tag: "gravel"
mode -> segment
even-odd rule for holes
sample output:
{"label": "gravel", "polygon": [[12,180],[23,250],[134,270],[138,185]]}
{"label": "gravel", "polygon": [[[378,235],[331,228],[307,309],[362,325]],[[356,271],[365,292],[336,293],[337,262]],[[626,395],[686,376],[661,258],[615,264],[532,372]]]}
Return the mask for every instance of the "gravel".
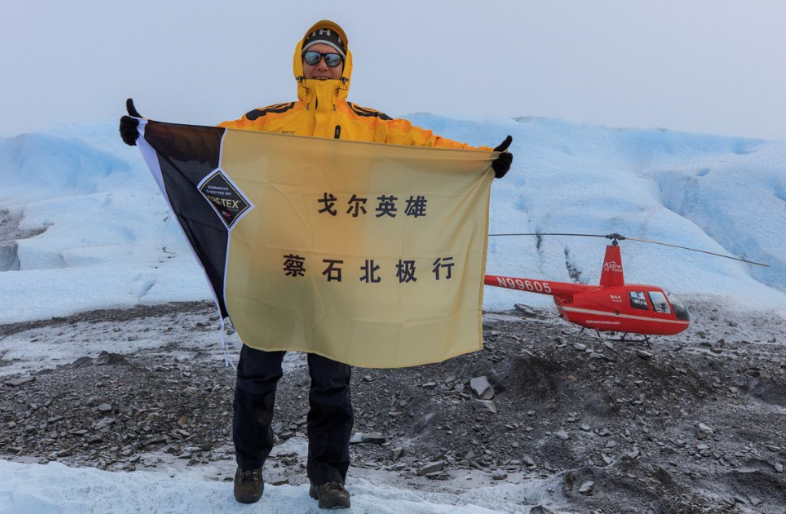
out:
{"label": "gravel", "polygon": [[[786,512],[786,439],[786,350],[780,341],[786,341],[786,321],[771,315],[729,313],[707,303],[691,306],[696,322],[690,331],[674,338],[655,338],[651,344],[601,340],[554,320],[550,311],[525,316],[516,310],[484,317],[485,350],[433,365],[391,370],[357,370],[353,375],[353,401],[356,417],[351,474],[361,476],[361,467],[395,472],[405,480],[422,480],[439,490],[439,482],[462,472],[482,473],[492,482],[544,479],[553,480],[565,509],[580,512],[737,512],[743,504],[753,512]],[[167,456],[193,466],[234,459],[230,429],[235,373],[213,354],[196,352],[184,357],[178,344],[172,343],[170,354],[143,350],[127,356],[108,352],[80,357],[67,365],[22,376],[6,376],[0,388],[0,457],[127,471],[158,467]],[[172,316],[192,316],[202,321],[175,330],[212,331],[216,318],[209,304],[173,304],[165,308],[91,312],[74,318],[0,326],[0,336],[40,333],[42,327],[61,332],[97,317],[117,323],[113,337],[123,341],[134,335],[125,329],[128,318],[144,318],[164,333]],[[301,358],[280,381],[274,429],[278,443],[305,436],[309,375]],[[304,475],[302,455],[276,452],[269,463],[285,478]],[[705,342],[724,348],[722,353],[708,351]]]}

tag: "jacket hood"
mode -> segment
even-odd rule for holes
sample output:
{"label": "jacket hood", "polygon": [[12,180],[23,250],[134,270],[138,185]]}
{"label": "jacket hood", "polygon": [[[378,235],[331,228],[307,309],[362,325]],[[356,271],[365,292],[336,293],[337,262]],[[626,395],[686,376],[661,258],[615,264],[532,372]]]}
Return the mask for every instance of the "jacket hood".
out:
{"label": "jacket hood", "polygon": [[[298,85],[298,100],[312,102],[315,90],[323,90],[328,86],[332,91],[333,99],[342,99],[346,100],[350,84],[352,69],[352,54],[350,50],[349,42],[343,29],[335,22],[328,20],[321,20],[308,29],[296,46],[293,59],[293,72]],[[323,81],[304,78],[302,59],[302,50],[306,36],[319,28],[327,28],[338,33],[346,44],[346,54],[342,76],[340,80],[331,80]]]}

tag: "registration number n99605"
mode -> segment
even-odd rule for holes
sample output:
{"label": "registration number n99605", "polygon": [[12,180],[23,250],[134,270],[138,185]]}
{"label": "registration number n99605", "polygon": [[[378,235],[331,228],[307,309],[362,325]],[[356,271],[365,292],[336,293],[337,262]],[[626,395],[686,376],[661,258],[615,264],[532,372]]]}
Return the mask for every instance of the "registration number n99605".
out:
{"label": "registration number n99605", "polygon": [[501,287],[541,293],[551,293],[552,291],[548,283],[543,281],[505,277],[497,277],[497,281]]}

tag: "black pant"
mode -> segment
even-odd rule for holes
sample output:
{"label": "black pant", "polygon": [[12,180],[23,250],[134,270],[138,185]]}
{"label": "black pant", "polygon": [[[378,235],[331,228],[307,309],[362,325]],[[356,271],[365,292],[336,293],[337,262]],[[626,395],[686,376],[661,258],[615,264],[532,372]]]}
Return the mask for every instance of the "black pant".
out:
{"label": "black pant", "polygon": [[[344,483],[350,462],[348,446],[354,419],[350,396],[350,384],[351,366],[314,354],[308,354],[308,360],[311,383],[309,398],[310,408],[307,420],[307,428],[309,443],[307,474],[312,483],[318,485],[329,482]],[[261,468],[274,446],[274,435],[271,426],[274,412],[275,394],[278,380],[282,377],[282,362],[285,352],[266,352],[243,345],[237,369],[237,380],[234,407],[233,437],[238,465],[244,469]]]}

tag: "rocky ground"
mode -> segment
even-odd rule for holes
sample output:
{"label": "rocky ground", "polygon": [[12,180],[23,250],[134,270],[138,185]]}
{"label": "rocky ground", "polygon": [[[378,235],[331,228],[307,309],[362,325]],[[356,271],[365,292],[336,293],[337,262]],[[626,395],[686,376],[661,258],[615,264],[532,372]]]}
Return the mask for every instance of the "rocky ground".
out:
{"label": "rocky ground", "polygon": [[[692,302],[693,326],[681,336],[654,339],[650,344],[603,340],[556,319],[552,310],[529,315],[516,310],[484,316],[485,350],[437,364],[397,370],[354,370],[353,397],[356,415],[351,476],[381,472],[410,487],[451,491],[492,484],[543,484],[548,494],[516,500],[525,504],[545,503],[554,512],[631,513],[786,512],[786,320],[766,313],[740,313],[704,302]],[[216,316],[212,304],[190,303],[116,311],[99,311],[54,320],[0,326],[0,458],[42,462],[52,461],[119,471],[151,469],[174,462],[197,467],[220,463],[232,469],[231,418],[234,376],[216,350]],[[266,467],[266,480],[272,483],[302,483],[309,378],[303,356],[291,353],[279,390],[275,429],[280,445]],[[41,353],[27,355],[21,349],[47,345],[45,365],[33,365]],[[238,343],[236,335],[229,338],[235,356]],[[216,479],[232,480],[229,471]]]}

